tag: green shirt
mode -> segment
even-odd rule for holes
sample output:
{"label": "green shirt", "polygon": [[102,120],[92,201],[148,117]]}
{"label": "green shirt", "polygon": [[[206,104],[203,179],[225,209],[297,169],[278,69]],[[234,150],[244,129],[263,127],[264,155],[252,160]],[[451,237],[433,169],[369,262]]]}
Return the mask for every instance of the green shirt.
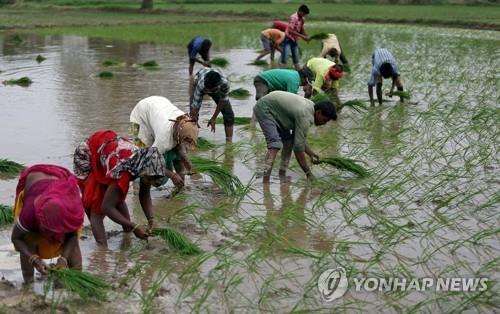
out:
{"label": "green shirt", "polygon": [[309,129],[314,123],[314,103],[311,101],[295,94],[282,91],[274,91],[258,100],[255,106],[255,111],[260,111],[261,114],[268,115],[271,120],[275,121],[281,130],[285,132],[292,131],[294,136],[294,151],[299,152],[305,151],[306,137]]}
{"label": "green shirt", "polygon": [[270,91],[277,91],[275,90],[283,91],[287,91],[296,94],[301,86],[301,81],[300,76],[298,72],[294,70],[282,69],[275,69],[271,70],[265,71],[259,73],[258,76],[264,80],[267,84]]}

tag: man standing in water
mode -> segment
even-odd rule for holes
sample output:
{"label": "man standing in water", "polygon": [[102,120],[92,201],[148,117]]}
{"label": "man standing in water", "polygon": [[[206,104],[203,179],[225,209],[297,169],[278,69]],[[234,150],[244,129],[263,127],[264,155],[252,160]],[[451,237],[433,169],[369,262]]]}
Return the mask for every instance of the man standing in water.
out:
{"label": "man standing in water", "polygon": [[296,70],[298,71],[300,68],[299,60],[298,41],[301,38],[308,42],[310,41],[310,37],[307,34],[304,29],[304,17],[310,13],[309,8],[305,5],[301,5],[296,13],[290,16],[287,28],[285,32],[285,38],[283,44],[281,58],[281,64],[286,65],[288,57],[288,50],[290,50],[292,55],[293,62]]}
{"label": "man standing in water", "polygon": [[311,170],[306,160],[305,154],[309,155],[313,163],[319,162],[319,156],[312,151],[306,142],[306,138],[309,128],[313,125],[324,125],[330,120],[336,120],[337,116],[334,104],[328,101],[316,103],[295,94],[282,91],[274,91],[263,97],[259,100],[254,108],[254,113],[264,134],[267,144],[268,149],[265,160],[265,167],[263,181],[265,183],[269,182],[272,169],[278,151],[282,148],[282,154],[279,175],[284,176],[288,167],[290,157],[293,149],[296,158],[301,168],[306,174],[308,178],[312,179],[313,177]]}
{"label": "man standing in water", "polygon": [[[392,78],[392,82],[391,89],[387,96],[392,97],[395,86],[399,91],[403,91],[403,86],[399,77],[397,62],[391,53],[386,48],[376,48],[372,55],[372,63],[373,67],[370,79],[368,82],[368,90],[371,106],[375,106],[375,102],[373,96],[373,86],[376,86],[377,99],[380,106],[382,105],[382,84],[383,78]],[[400,101],[403,101],[402,97]]]}
{"label": "man standing in water", "polygon": [[203,68],[195,74],[193,85],[193,90],[190,101],[190,116],[194,121],[198,121],[199,117],[199,113],[204,95],[208,95],[213,99],[216,104],[216,108],[213,115],[206,126],[211,126],[211,131],[215,133],[215,127],[216,119],[219,113],[222,113],[224,122],[225,133],[226,139],[226,143],[231,143],[232,141],[234,120],[234,114],[228,95],[230,87],[229,82],[219,71],[208,68]]}

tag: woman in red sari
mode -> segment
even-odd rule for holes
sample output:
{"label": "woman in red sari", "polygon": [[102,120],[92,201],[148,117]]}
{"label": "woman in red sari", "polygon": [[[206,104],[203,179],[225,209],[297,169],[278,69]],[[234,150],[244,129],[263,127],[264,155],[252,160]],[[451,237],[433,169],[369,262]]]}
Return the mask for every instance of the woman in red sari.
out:
{"label": "woman in red sari", "polygon": [[78,240],[78,232],[84,222],[84,212],[76,177],[67,169],[53,165],[35,165],[22,171],[16,190],[16,202],[14,208],[14,215],[16,219],[16,223],[13,229],[11,238],[16,250],[20,252],[20,262],[25,282],[33,282],[34,268],[43,274],[47,274],[47,266],[42,260],[60,256],[57,261],[56,267],[68,267],[81,269],[82,263],[82,258]]}
{"label": "woman in red sari", "polygon": [[165,160],[156,147],[145,148],[141,149],[126,139],[109,130],[103,130],[92,135],[85,141],[79,144],[74,154],[74,171],[78,178],[82,193],[83,204],[90,221],[94,237],[99,244],[107,245],[103,220],[105,216],[122,226],[125,231],[132,231],[137,238],[148,239],[148,233],[137,224],[131,221],[127,206],[125,201],[130,182],[140,176],[139,200],[150,227],[153,227],[153,215],[150,191],[151,185],[161,186],[163,177],[168,176],[177,187],[183,186],[183,181],[180,176],[166,168]]}

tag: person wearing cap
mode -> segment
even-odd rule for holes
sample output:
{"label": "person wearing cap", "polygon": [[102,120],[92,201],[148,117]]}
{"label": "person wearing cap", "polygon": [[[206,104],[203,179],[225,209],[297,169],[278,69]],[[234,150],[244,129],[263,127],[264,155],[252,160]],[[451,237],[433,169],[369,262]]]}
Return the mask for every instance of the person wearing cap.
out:
{"label": "person wearing cap", "polygon": [[282,49],[283,51],[281,55],[281,64],[286,65],[288,58],[288,50],[290,50],[292,55],[292,59],[296,70],[300,69],[299,59],[298,40],[301,38],[307,42],[309,42],[310,38],[304,29],[304,17],[310,13],[309,8],[305,5],[301,5],[296,13],[292,14],[289,19],[287,28],[285,32],[285,39],[283,43]]}
{"label": "person wearing cap", "polygon": [[216,117],[222,112],[226,138],[226,143],[231,143],[232,141],[234,121],[234,114],[228,95],[230,87],[228,79],[218,71],[210,68],[203,68],[197,72],[194,78],[192,88],[192,93],[190,99],[190,116],[194,121],[198,121],[199,117],[199,113],[202,103],[204,95],[209,95],[216,104],[216,108],[212,116],[208,122],[207,127],[210,127],[212,132],[215,132]]}
{"label": "person wearing cap", "polygon": [[[189,61],[189,75],[191,76],[194,68],[194,64],[197,62],[205,66],[210,67],[210,57],[209,53],[212,43],[209,39],[201,36],[195,36],[190,42],[187,47],[188,51]],[[203,60],[198,59],[197,56],[199,53]]]}
{"label": "person wearing cap", "polygon": [[307,61],[306,67],[311,70],[315,78],[312,86],[313,90],[313,93],[322,93],[327,92],[331,93],[334,97],[336,102],[337,109],[340,110],[342,106],[338,94],[338,82],[343,76],[343,69],[342,65],[336,63],[330,60],[323,58],[312,58]]}
{"label": "person wearing cap", "polygon": [[12,232],[11,239],[16,250],[20,252],[20,260],[23,278],[26,283],[32,282],[34,277],[34,269],[43,274],[48,274],[48,268],[43,260],[57,257],[56,268],[67,268],[82,269],[82,259],[78,234],[82,227],[84,220],[84,210],[76,177],[68,170],[60,166],[44,164],[38,164],[30,167],[22,171],[16,189],[16,196],[14,210],[15,224]]}
{"label": "person wearing cap", "polygon": [[[403,91],[403,86],[400,77],[397,63],[390,51],[384,48],[376,48],[372,54],[372,64],[373,66],[370,78],[368,82],[368,90],[371,106],[375,106],[375,102],[373,96],[373,88],[376,84],[377,99],[380,106],[382,105],[382,84],[383,78],[392,78],[392,83],[390,91],[386,94],[391,98],[395,87],[400,91]],[[403,101],[402,97],[400,101]]]}
{"label": "person wearing cap", "polygon": [[341,62],[345,69],[348,65],[348,61],[344,54],[344,52],[340,45],[338,38],[334,33],[330,33],[326,39],[322,40],[321,45],[322,46],[320,56],[321,58],[325,58],[329,57],[333,58],[333,61],[337,64]]}
{"label": "person wearing cap", "polygon": [[164,156],[168,170],[177,172],[184,181],[185,174],[192,172],[192,166],[187,154],[187,150],[195,150],[199,131],[196,123],[193,122],[190,116],[179,109],[166,98],[159,96],[150,96],[139,101],[130,114],[131,129],[134,142],[139,148],[152,147],[157,147],[160,154]]}
{"label": "person wearing cap", "polygon": [[265,137],[267,145],[267,153],[265,159],[265,167],[263,177],[264,184],[269,182],[273,164],[279,150],[282,148],[281,163],[279,172],[280,176],[284,176],[288,167],[290,157],[293,149],[296,158],[300,166],[309,179],[314,178],[306,159],[306,154],[310,157],[313,163],[319,162],[319,156],[311,150],[306,141],[307,134],[311,126],[315,125],[319,126],[337,118],[336,114],[335,105],[328,101],[315,103],[298,95],[283,91],[273,91],[259,99],[253,110],[259,124]]}
{"label": "person wearing cap", "polygon": [[277,29],[270,28],[261,32],[260,38],[263,45],[264,50],[256,59],[256,61],[260,60],[260,59],[268,54],[271,54],[270,59],[274,61],[275,50],[282,52],[280,47],[285,37],[285,33]]}

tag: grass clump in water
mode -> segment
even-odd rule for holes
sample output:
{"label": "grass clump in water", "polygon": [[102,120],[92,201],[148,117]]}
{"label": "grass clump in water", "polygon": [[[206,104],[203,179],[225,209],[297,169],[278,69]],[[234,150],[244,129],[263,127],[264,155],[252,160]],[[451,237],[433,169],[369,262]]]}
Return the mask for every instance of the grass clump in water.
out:
{"label": "grass clump in water", "polygon": [[0,204],[0,225],[6,225],[10,224],[14,222],[13,211],[12,207],[2,204]]}
{"label": "grass clump in water", "polygon": [[320,33],[315,34],[311,36],[310,37],[311,40],[323,40],[328,38],[329,36],[328,34],[324,32],[320,32]]}
{"label": "grass clump in water", "polygon": [[114,76],[112,72],[107,71],[103,71],[98,74],[98,77],[102,79],[108,79],[113,77]]}
{"label": "grass clump in water", "polygon": [[338,157],[326,157],[320,159],[320,163],[326,163],[332,165],[341,170],[346,170],[356,174],[361,177],[365,177],[369,176],[369,174],[368,170],[363,167],[355,162],[354,160],[348,158]]}
{"label": "grass clump in water", "polygon": [[108,59],[104,60],[101,64],[104,66],[114,66],[119,64],[119,62],[111,59]]}
{"label": "grass clump in water", "polygon": [[162,238],[166,242],[170,249],[182,255],[196,255],[201,253],[203,251],[199,247],[192,242],[185,236],[179,232],[171,228],[157,228],[153,230],[153,234],[158,236]]}
{"label": "grass clump in water", "polygon": [[403,99],[410,99],[411,96],[409,92],[407,91],[400,91],[398,90],[393,92],[393,96],[397,96]]}
{"label": "grass clump in water", "polygon": [[250,92],[247,90],[243,88],[236,88],[238,89],[231,90],[228,95],[231,97],[240,98],[248,97],[251,96]]}
{"label": "grass clump in water", "polygon": [[238,195],[243,192],[245,188],[241,181],[219,162],[201,157],[194,156],[190,158],[191,160],[194,172],[203,173],[208,175],[218,187],[222,189],[226,194],[231,195]]}
{"label": "grass clump in water", "polygon": [[3,84],[6,85],[12,85],[27,86],[31,85],[34,82],[28,77],[22,77],[18,79],[8,80],[3,81]]}
{"label": "grass clump in water", "polygon": [[10,160],[8,159],[0,159],[0,174],[7,175],[17,176],[25,167],[24,165]]}
{"label": "grass clump in water", "polygon": [[210,61],[211,66],[212,65],[214,65],[220,67],[224,67],[228,65],[229,63],[229,61],[227,59],[223,58],[215,58]]}
{"label": "grass clump in water", "polygon": [[46,58],[39,54],[36,58],[36,60],[39,64],[40,63],[46,60]]}
{"label": "grass clump in water", "polygon": [[265,60],[254,60],[253,62],[249,63],[249,65],[262,66],[267,66],[270,64]]}
{"label": "grass clump in water", "polygon": [[205,151],[213,149],[217,146],[206,139],[202,137],[199,137],[197,141],[197,149],[203,151]]}
{"label": "grass clump in water", "polygon": [[13,38],[13,41],[16,43],[21,43],[25,40],[18,34],[15,34]]}
{"label": "grass clump in water", "polygon": [[154,60],[150,60],[145,62],[141,65],[144,67],[149,68],[155,68],[159,67],[158,63]]}
{"label": "grass clump in water", "polygon": [[[235,117],[234,120],[234,124],[237,125],[245,125],[250,124],[251,120],[251,118],[249,117]],[[224,117],[218,117],[216,120],[216,124],[222,124],[224,123],[223,118]]]}
{"label": "grass clump in water", "polygon": [[64,288],[70,292],[79,295],[82,300],[87,300],[94,297],[100,300],[104,300],[106,296],[106,290],[111,287],[106,281],[90,273],[74,269],[59,269],[53,268],[49,270],[49,279],[45,288],[47,290],[51,282],[57,281],[61,282]]}

